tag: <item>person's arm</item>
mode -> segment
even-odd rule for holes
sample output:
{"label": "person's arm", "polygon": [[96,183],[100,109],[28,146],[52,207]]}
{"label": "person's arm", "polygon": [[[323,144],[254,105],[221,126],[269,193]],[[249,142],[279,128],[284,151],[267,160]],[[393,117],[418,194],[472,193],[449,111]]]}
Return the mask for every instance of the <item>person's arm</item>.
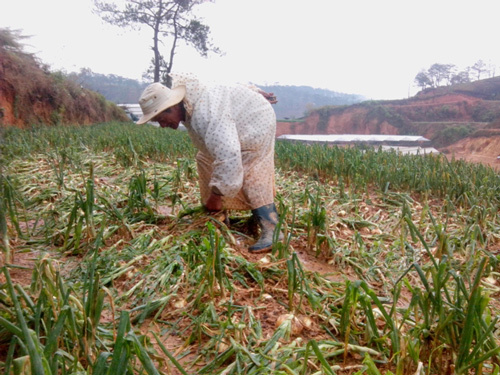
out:
{"label": "person's arm", "polygon": [[278,101],[274,93],[267,92],[254,85],[248,85],[247,87],[256,92],[260,94],[267,100],[272,104],[276,104]]}
{"label": "person's arm", "polygon": [[208,211],[215,212],[221,211],[223,207],[222,202],[222,195],[218,194],[213,191],[212,191],[210,196],[205,205],[205,207]]}
{"label": "person's arm", "polygon": [[276,96],[275,97],[274,93],[269,93],[262,90],[258,88],[258,92],[266,98],[271,104],[275,104],[278,102]]}

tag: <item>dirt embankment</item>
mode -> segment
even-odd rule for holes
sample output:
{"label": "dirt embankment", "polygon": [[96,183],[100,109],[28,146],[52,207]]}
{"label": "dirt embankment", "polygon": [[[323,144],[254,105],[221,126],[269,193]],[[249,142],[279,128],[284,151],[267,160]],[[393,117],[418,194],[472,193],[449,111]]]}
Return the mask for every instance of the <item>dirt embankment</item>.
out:
{"label": "dirt embankment", "polygon": [[392,101],[387,104],[388,107],[396,111],[401,115],[406,117],[408,120],[417,122],[434,120],[435,121],[445,120],[452,121],[474,121],[473,117],[475,105],[484,102],[480,99],[461,94],[449,94],[444,96],[424,97],[425,98],[416,97],[409,100]]}
{"label": "dirt embankment", "polygon": [[[14,117],[14,112],[12,106],[13,100],[8,98],[7,97],[5,90],[0,86],[0,124],[16,124],[17,122],[15,118]],[[0,73],[1,75],[1,70]]]}
{"label": "dirt embankment", "polygon": [[495,136],[491,137],[468,137],[440,150],[447,155],[448,158],[463,159],[472,162],[488,165],[494,168],[495,170],[500,171],[500,136]]}
{"label": "dirt embankment", "polygon": [[344,111],[340,113],[331,114],[326,121],[317,113],[313,113],[299,122],[286,122],[278,121],[276,135],[279,136],[285,134],[399,134],[398,129],[387,121],[380,121],[376,119],[370,119],[366,109],[353,107],[352,109]]}
{"label": "dirt embankment", "polygon": [[86,125],[111,121],[129,121],[124,111],[112,103],[107,101],[102,95],[83,88],[76,82],[69,80],[61,73],[52,73],[32,55],[24,53],[19,47],[3,45],[2,41],[8,38],[0,39],[0,126],[6,126],[27,127],[38,124],[53,125],[64,125],[73,124]]}
{"label": "dirt embankment", "polygon": [[479,129],[485,127],[489,122],[479,120],[491,120],[486,113],[493,117],[496,109],[500,117],[500,101],[487,101],[461,94],[450,94],[445,96],[416,98],[411,99],[379,102],[369,102],[358,104],[343,108],[320,109],[312,112],[300,122],[278,122],[277,135],[288,134],[407,134],[417,134],[431,137],[438,130],[435,125],[447,123],[458,124],[471,124]]}

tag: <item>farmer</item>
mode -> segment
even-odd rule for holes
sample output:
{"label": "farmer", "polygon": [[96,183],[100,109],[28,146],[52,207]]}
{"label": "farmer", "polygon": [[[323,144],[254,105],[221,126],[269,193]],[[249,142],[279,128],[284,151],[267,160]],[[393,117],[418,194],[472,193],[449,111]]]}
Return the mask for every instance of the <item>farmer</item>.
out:
{"label": "farmer", "polygon": [[225,209],[244,210],[251,210],[261,229],[260,237],[256,243],[249,247],[249,251],[255,253],[270,250],[278,217],[274,201],[274,150],[276,123],[275,113],[270,104],[276,102],[275,97],[259,89],[240,85],[206,85],[190,74],[171,74],[172,82],[172,90],[159,83],[153,83],[145,89],[139,100],[143,115],[136,124],[143,124],[149,121],[156,121],[163,127],[177,129],[181,121],[185,125],[193,143],[198,150],[196,157],[202,203],[208,211],[215,212]]}

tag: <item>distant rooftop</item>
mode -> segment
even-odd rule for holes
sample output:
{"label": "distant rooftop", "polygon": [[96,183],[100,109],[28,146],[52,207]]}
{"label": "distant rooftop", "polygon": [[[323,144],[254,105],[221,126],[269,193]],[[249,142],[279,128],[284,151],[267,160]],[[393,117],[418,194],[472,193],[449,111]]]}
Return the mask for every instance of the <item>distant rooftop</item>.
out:
{"label": "distant rooftop", "polygon": [[433,154],[440,154],[440,151],[432,147],[426,147],[424,148],[416,146],[416,147],[394,146],[381,146],[382,151],[389,151],[393,150],[398,152],[402,154],[420,155]]}
{"label": "distant rooftop", "polygon": [[327,143],[343,143],[366,142],[370,143],[379,142],[426,142],[430,140],[421,136],[399,135],[383,135],[375,134],[371,135],[349,134],[339,134],[317,135],[308,135],[304,134],[300,135],[285,134],[278,137],[276,139],[285,140]]}
{"label": "distant rooftop", "polygon": [[135,103],[131,104],[119,104],[118,106],[125,110],[125,111],[128,115],[133,121],[137,121],[142,115],[143,114],[139,104]]}

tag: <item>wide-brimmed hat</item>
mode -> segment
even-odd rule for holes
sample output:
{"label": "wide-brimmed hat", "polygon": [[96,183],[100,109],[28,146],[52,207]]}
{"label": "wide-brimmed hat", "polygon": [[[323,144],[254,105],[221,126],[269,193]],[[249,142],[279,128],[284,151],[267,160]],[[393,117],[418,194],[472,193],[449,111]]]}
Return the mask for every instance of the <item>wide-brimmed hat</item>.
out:
{"label": "wide-brimmed hat", "polygon": [[170,89],[163,85],[156,82],[146,87],[139,100],[139,102],[143,115],[136,123],[139,124],[144,124],[163,111],[181,102],[187,92],[185,86],[178,86],[173,89]]}

